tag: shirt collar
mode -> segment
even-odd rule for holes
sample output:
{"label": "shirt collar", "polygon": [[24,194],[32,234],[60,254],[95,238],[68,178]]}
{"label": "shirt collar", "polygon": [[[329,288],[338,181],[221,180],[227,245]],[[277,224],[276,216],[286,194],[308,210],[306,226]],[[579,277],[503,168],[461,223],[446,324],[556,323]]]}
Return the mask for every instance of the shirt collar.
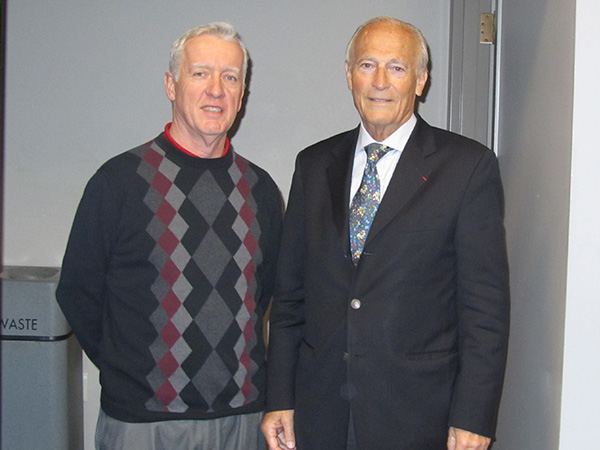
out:
{"label": "shirt collar", "polygon": [[[386,139],[380,143],[398,151],[402,152],[416,124],[417,120],[415,114],[412,114],[408,120]],[[377,141],[370,136],[363,123],[361,122],[358,140],[357,141],[356,151],[361,150],[369,144]]]}

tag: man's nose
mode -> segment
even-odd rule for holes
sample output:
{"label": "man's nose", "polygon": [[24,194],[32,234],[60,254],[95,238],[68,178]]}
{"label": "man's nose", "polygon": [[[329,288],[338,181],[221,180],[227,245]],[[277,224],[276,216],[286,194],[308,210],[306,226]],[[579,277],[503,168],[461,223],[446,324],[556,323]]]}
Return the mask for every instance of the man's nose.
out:
{"label": "man's nose", "polygon": [[375,72],[374,74],[373,81],[373,86],[378,89],[385,89],[389,84],[388,78],[388,74],[385,67],[378,67]]}
{"label": "man's nose", "polygon": [[211,96],[215,97],[219,97],[223,95],[224,91],[223,86],[223,81],[220,75],[216,74],[211,77],[208,88],[208,92]]}

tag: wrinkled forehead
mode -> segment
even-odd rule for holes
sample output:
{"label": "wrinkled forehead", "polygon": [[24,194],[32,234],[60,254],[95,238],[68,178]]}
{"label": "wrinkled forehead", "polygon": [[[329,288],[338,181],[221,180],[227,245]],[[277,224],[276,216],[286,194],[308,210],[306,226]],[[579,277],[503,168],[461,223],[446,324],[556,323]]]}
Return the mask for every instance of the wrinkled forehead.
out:
{"label": "wrinkled forehead", "polygon": [[216,61],[225,62],[229,65],[238,68],[242,71],[244,63],[244,54],[240,45],[234,41],[224,39],[218,36],[210,35],[200,35],[187,40],[183,48],[184,58],[188,64],[203,64],[209,61]]}
{"label": "wrinkled forehead", "polygon": [[376,55],[385,57],[391,61],[411,62],[416,63],[416,59],[419,55],[419,43],[417,38],[412,30],[400,24],[396,24],[385,22],[380,22],[369,25],[362,29],[356,37],[352,51],[351,58],[352,62],[366,58],[375,58]]}

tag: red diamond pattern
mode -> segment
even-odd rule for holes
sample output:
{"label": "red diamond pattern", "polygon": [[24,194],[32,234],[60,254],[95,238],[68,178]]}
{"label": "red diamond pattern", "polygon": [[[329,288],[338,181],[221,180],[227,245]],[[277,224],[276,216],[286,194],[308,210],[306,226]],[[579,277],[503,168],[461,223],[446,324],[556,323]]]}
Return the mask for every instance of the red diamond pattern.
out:
{"label": "red diamond pattern", "polygon": [[157,192],[163,196],[166,196],[172,184],[171,180],[170,180],[164,175],[159,172],[157,172],[152,182],[152,186]]}
{"label": "red diamond pattern", "polygon": [[161,204],[158,209],[155,213],[165,225],[169,225],[178,212],[165,200]]}
{"label": "red diamond pattern", "polygon": [[179,240],[168,228],[162,235],[159,240],[158,243],[163,250],[168,254],[171,255],[176,248],[179,244]]}
{"label": "red diamond pattern", "polygon": [[178,297],[174,294],[172,290],[170,290],[160,303],[162,308],[163,308],[169,318],[172,318],[180,307],[181,306],[181,302]]}
{"label": "red diamond pattern", "polygon": [[181,274],[180,270],[178,268],[173,261],[169,259],[165,264],[161,270],[160,274],[169,286],[173,286]]}
{"label": "red diamond pattern", "polygon": [[[157,397],[162,401],[163,405],[168,405],[174,401],[177,398],[178,394],[171,384],[171,383],[167,381],[160,387],[156,393]],[[165,407],[163,410],[167,411],[168,409]]]}
{"label": "red diamond pattern", "polygon": [[[256,339],[254,326],[252,319],[255,308],[255,304],[254,293],[247,289],[244,296],[243,304],[248,314],[249,319],[242,330],[245,343],[242,353],[238,357],[240,363],[245,369],[245,375],[244,380],[240,389],[245,399],[244,404],[252,399],[252,395],[255,390],[251,380],[251,359],[249,353],[249,349],[252,345],[252,341]],[[249,202],[245,201],[239,213],[240,216],[249,229],[243,240],[243,244],[247,251],[250,253],[251,257],[245,267],[241,267],[242,272],[248,287],[252,285],[256,271],[254,260],[255,253],[259,250],[258,246],[257,237],[252,234],[252,226],[255,219],[255,213],[249,205]],[[242,176],[236,185],[237,190],[246,201],[251,194],[251,187],[248,183],[245,177]],[[237,164],[243,174],[247,168],[247,164]]]}
{"label": "red diamond pattern", "polygon": [[169,350],[165,355],[158,363],[158,365],[167,378],[170,376],[176,371],[179,366],[179,364],[171,352]]}
{"label": "red diamond pattern", "polygon": [[158,169],[160,165],[161,162],[163,161],[164,157],[163,155],[155,151],[152,147],[148,147],[147,151],[142,158],[142,159],[156,169]]}
{"label": "red diamond pattern", "polygon": [[[156,292],[162,292],[165,284],[170,288],[163,298],[158,298],[159,304],[156,316],[155,325],[158,334],[152,352],[160,373],[153,372],[147,376],[155,391],[155,398],[146,403],[150,410],[158,410],[181,412],[182,405],[187,408],[181,400],[174,402],[180,395],[168,379],[178,370],[188,354],[189,348],[185,342],[181,345],[182,336],[177,325],[184,329],[191,320],[189,314],[181,313],[184,298],[179,298],[172,287],[176,285],[182,274],[177,264],[184,268],[190,256],[185,252],[179,252],[177,261],[173,260],[175,252],[180,245],[179,235],[184,235],[187,225],[181,221],[174,223],[178,230],[172,230],[173,220],[178,214],[179,204],[171,204],[169,200],[183,198],[181,195],[167,196],[172,189],[178,190],[172,181],[180,169],[172,163],[164,160],[164,154],[160,154],[156,149],[150,147],[142,159],[155,169],[150,185],[155,192],[163,198],[158,207],[153,209],[155,195],[151,195],[148,205],[156,216],[167,226],[156,238],[157,245],[167,257],[163,265],[158,267],[159,277],[155,283],[158,287]],[[177,292],[183,295],[187,294],[180,287]],[[175,355],[171,350],[177,345],[178,350]],[[169,320],[164,323],[164,313]],[[168,350],[164,354],[164,345]],[[157,405],[156,399],[161,406]],[[155,236],[151,231],[150,235]]]}
{"label": "red diamond pattern", "polygon": [[181,336],[181,335],[175,326],[172,322],[168,322],[166,326],[160,331],[160,336],[168,347],[172,348],[173,346]]}

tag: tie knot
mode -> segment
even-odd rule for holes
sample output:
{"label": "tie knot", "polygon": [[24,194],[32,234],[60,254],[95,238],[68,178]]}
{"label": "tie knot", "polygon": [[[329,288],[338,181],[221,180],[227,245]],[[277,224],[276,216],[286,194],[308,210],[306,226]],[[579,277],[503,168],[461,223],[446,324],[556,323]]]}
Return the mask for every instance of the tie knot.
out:
{"label": "tie knot", "polygon": [[373,164],[376,164],[381,157],[383,157],[390,148],[382,144],[376,143],[371,143],[365,147],[366,152],[368,161]]}

